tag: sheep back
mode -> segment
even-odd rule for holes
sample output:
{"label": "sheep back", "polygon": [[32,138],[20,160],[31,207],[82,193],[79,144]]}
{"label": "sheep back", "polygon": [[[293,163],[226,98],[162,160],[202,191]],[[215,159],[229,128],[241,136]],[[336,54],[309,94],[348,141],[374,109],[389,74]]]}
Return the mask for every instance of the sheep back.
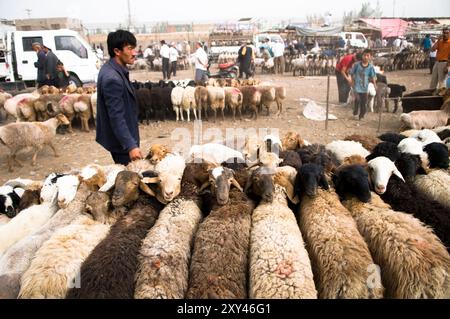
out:
{"label": "sheep back", "polygon": [[429,197],[450,209],[450,175],[443,170],[434,170],[426,175],[418,175],[415,177],[414,184],[417,189],[422,192],[429,196]]}

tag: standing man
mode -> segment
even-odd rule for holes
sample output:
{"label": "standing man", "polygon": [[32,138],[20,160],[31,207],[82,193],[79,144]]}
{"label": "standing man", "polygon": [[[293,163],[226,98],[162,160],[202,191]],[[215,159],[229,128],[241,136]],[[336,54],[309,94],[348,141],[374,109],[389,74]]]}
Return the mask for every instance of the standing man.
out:
{"label": "standing man", "polygon": [[177,60],[179,56],[178,50],[177,50],[175,46],[175,42],[172,42],[170,47],[169,50],[169,60],[170,64],[169,77],[168,76],[169,80],[172,73],[174,77],[175,75],[176,77],[177,64]]}
{"label": "standing man", "polygon": [[251,64],[254,59],[254,53],[252,47],[247,44],[249,43],[244,43],[241,47],[238,52],[239,72],[239,78],[242,78],[244,72],[245,74],[247,79],[252,75],[251,68]]}
{"label": "standing man", "polygon": [[[432,51],[430,48],[429,57],[429,67],[430,73],[428,74],[432,74],[432,73],[436,59],[437,51]],[[433,37],[432,42],[432,46],[436,43],[435,39]]]}
{"label": "standing man", "polygon": [[142,159],[142,154],[139,146],[140,142],[137,113],[137,105],[135,96],[135,92],[129,80],[129,72],[126,66],[128,64],[133,64],[136,58],[136,37],[131,33],[124,30],[119,30],[109,33],[107,40],[108,52],[110,56],[110,60],[102,66],[98,75],[97,92],[98,99],[97,106],[96,131],[96,141],[110,152],[115,163],[126,165],[133,160]]}
{"label": "standing man", "polygon": [[44,45],[43,44],[43,49],[46,55],[46,56],[44,64],[44,72],[45,76],[46,84],[50,86],[56,86],[57,84],[57,76],[58,78],[57,71],[57,64],[59,60],[56,55],[52,52],[52,50]]}
{"label": "standing man", "polygon": [[427,34],[423,40],[422,43],[422,47],[424,52],[427,53],[431,50],[432,44],[432,43],[431,39],[430,34]]}
{"label": "standing man", "polygon": [[373,66],[370,62],[372,53],[370,49],[364,49],[362,56],[362,61],[354,63],[352,68],[349,73],[352,75],[352,84],[355,94],[355,102],[353,114],[355,117],[359,114],[359,120],[363,119],[365,115],[368,98],[368,86],[369,82],[372,82],[376,88],[376,74]]}
{"label": "standing man", "polygon": [[280,75],[284,74],[285,64],[284,53],[285,47],[283,42],[275,42],[273,45],[272,50],[274,54],[274,63],[275,73],[282,74]]}
{"label": "standing man", "polygon": [[150,69],[153,70],[154,68],[153,62],[155,57],[154,53],[153,52],[152,47],[150,44],[144,51],[143,55],[144,59],[146,59],[150,65]]}
{"label": "standing man", "polygon": [[44,84],[45,86],[46,78],[44,71],[44,67],[46,56],[45,52],[44,52],[40,43],[36,42],[35,41],[32,45],[32,49],[36,52],[38,58],[37,62],[34,63],[34,65],[37,69],[37,82],[38,88],[42,87]]}
{"label": "standing man", "polygon": [[336,66],[335,71],[337,82],[339,99],[339,103],[345,104],[347,102],[351,86],[352,79],[349,73],[354,63],[357,59],[356,54],[348,54],[343,57]]}
{"label": "standing man", "polygon": [[195,58],[195,81],[197,85],[201,85],[205,84],[208,79],[207,75],[208,59],[206,52],[204,50],[201,42],[196,42],[195,47],[196,47]]}
{"label": "standing man", "polygon": [[450,44],[449,31],[448,27],[443,29],[442,37],[432,46],[431,51],[437,51],[436,56],[436,61],[433,68],[431,81],[430,85],[430,89],[438,89],[446,86],[446,79],[448,72],[448,68],[450,65],[450,59],[449,61],[450,53]]}
{"label": "standing man", "polygon": [[166,45],[165,40],[162,40],[160,41],[161,45],[160,54],[162,58],[162,65],[163,79],[166,80],[169,76],[170,69],[169,62],[170,53],[169,52],[169,48],[167,44]]}

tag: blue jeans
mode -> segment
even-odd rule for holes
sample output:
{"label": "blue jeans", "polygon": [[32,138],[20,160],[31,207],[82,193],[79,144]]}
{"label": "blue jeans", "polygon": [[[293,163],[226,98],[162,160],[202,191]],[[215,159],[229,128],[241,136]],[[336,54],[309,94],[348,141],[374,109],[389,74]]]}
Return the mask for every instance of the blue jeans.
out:
{"label": "blue jeans", "polygon": [[125,166],[129,164],[131,161],[128,153],[117,153],[111,152],[111,155],[113,159],[115,164],[121,164]]}
{"label": "blue jeans", "polygon": [[207,75],[207,71],[206,70],[196,69],[195,74],[195,81],[196,83],[200,83],[204,84],[208,79]]}

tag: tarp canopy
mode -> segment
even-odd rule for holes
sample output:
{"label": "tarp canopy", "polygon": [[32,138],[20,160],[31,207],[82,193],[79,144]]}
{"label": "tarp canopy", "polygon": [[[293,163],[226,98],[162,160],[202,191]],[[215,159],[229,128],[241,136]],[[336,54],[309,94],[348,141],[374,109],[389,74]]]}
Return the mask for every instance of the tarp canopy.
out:
{"label": "tarp canopy", "polygon": [[382,38],[384,38],[404,36],[408,27],[408,22],[404,20],[400,19],[372,19],[366,18],[368,19],[359,19],[368,25],[376,28],[380,30]]}
{"label": "tarp canopy", "polygon": [[311,28],[307,27],[298,25],[288,25],[285,29],[292,30],[296,30],[297,34],[297,35],[302,36],[321,37],[319,36],[337,36],[339,32],[340,32],[344,29],[342,25],[330,26],[332,27]]}

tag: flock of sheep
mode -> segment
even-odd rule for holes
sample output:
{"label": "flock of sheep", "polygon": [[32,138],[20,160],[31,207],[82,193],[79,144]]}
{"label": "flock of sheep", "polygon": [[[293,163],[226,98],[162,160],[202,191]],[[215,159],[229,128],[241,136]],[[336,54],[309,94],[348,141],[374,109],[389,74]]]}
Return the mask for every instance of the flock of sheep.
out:
{"label": "flock of sheep", "polygon": [[355,135],[324,145],[307,143],[297,132],[289,132],[281,139],[275,135],[245,137],[235,149],[219,143],[192,146],[188,154],[180,154],[163,145],[153,144],[145,159],[132,162],[127,166],[90,164],[78,171],[50,174],[43,182],[14,178],[0,188],[0,298],[384,298],[450,298],[450,200],[449,150],[442,140],[450,131],[449,126],[434,130],[408,131],[403,134],[387,133],[377,137]]}

